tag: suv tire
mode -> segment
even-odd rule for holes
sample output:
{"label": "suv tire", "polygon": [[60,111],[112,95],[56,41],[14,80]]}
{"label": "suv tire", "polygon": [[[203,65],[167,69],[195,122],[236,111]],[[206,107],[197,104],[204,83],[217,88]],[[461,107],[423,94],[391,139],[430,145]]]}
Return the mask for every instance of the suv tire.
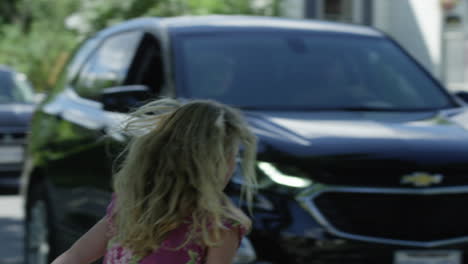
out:
{"label": "suv tire", "polygon": [[24,255],[26,264],[46,264],[51,263],[54,257],[52,253],[55,251],[52,237],[55,232],[54,231],[49,203],[45,193],[45,187],[43,183],[40,183],[33,187],[30,193],[30,198],[27,207],[25,222],[25,229],[24,246],[25,250]]}

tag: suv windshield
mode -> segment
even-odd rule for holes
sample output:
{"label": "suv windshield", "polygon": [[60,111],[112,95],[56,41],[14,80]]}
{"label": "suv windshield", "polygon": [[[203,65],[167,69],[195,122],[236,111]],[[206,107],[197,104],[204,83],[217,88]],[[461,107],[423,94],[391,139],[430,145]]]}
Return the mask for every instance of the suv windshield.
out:
{"label": "suv windshield", "polygon": [[0,70],[0,104],[11,103],[32,103],[34,98],[34,93],[32,88],[24,75],[22,74],[9,71],[4,71]]}
{"label": "suv windshield", "polygon": [[268,109],[326,109],[403,111],[440,109],[452,107],[453,103],[436,82],[392,42],[385,38],[355,36],[343,34],[275,31],[276,32],[238,32],[197,34],[179,33],[174,36],[176,78],[177,84],[185,96],[193,98],[209,98],[243,108]]}

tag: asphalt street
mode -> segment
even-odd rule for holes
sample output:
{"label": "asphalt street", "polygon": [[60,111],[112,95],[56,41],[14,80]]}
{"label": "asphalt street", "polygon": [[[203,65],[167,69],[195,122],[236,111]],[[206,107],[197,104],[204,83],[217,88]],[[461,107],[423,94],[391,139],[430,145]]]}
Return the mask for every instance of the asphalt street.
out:
{"label": "asphalt street", "polygon": [[0,264],[19,264],[23,263],[23,255],[22,257],[23,245],[22,243],[24,234],[23,229],[23,213],[21,209],[21,201],[19,195],[0,195]]}

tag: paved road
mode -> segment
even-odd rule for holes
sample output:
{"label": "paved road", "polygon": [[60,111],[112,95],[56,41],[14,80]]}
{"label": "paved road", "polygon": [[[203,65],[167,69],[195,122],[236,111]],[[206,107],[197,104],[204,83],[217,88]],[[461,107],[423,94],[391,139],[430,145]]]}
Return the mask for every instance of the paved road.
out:
{"label": "paved road", "polygon": [[23,245],[22,246],[23,232],[23,214],[21,208],[21,201],[19,195],[0,195],[0,264],[19,264],[23,263],[22,251]]}

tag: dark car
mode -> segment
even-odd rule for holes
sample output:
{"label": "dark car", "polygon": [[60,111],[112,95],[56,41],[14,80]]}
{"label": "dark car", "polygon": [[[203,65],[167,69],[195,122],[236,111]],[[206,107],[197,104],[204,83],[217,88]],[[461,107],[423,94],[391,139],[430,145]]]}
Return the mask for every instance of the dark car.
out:
{"label": "dark car", "polygon": [[25,75],[5,66],[0,66],[0,188],[7,190],[14,190],[18,188],[19,184],[19,180],[23,163],[24,150],[26,141],[26,136],[29,128],[29,124],[34,108],[34,93]]}
{"label": "dark car", "polygon": [[[399,264],[438,263],[455,264],[468,263],[464,256],[468,250],[468,112],[463,103],[451,95],[422,67],[391,39],[384,34],[368,27],[325,22],[237,16],[210,16],[206,17],[144,18],[129,21],[101,31],[84,42],[65,68],[56,88],[35,112],[26,163],[22,177],[26,216],[27,263],[44,263],[64,250],[102,217],[111,196],[110,182],[113,160],[127,139],[114,129],[126,116],[125,112],[145,100],[156,97],[189,98],[211,98],[240,108],[259,139],[257,171],[259,178],[259,192],[255,200],[253,230],[243,242],[237,258],[238,263],[312,264],[325,263],[392,263]],[[236,174],[225,191],[237,202],[242,175]]]}

